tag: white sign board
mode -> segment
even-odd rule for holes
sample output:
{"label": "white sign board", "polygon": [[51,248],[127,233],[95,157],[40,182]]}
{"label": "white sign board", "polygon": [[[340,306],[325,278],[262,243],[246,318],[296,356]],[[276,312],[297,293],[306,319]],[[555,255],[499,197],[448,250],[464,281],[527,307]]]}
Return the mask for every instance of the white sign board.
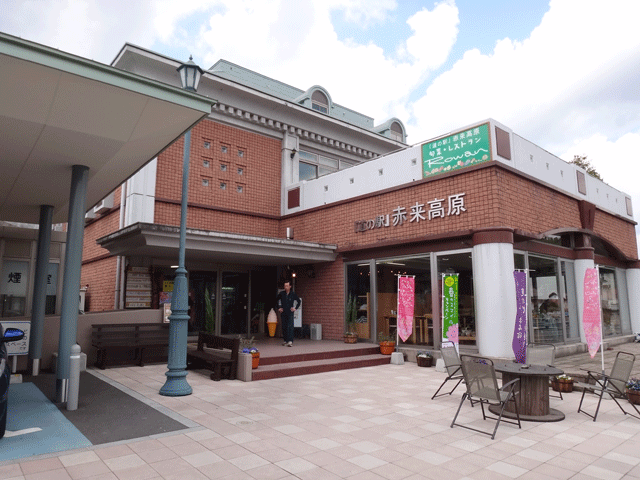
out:
{"label": "white sign board", "polygon": [[9,356],[16,355],[24,355],[28,354],[29,346],[30,321],[3,321],[1,323],[5,331],[9,328],[16,328],[23,331],[24,335],[23,339],[15,342],[9,342],[5,344]]}

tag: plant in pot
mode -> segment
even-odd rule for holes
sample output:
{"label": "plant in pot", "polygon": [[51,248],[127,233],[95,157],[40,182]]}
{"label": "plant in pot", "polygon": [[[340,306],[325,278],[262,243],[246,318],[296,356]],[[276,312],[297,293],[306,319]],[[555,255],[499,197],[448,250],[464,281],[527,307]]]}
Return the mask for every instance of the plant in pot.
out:
{"label": "plant in pot", "polygon": [[638,405],[640,404],[640,379],[636,378],[632,378],[626,382],[626,389],[627,397],[630,403]]}
{"label": "plant in pot", "polygon": [[240,346],[242,353],[251,354],[252,358],[252,369],[256,369],[259,365],[260,355],[259,350],[255,346],[255,340],[253,336],[249,339],[240,337]]}
{"label": "plant in pot", "polygon": [[395,336],[382,333],[378,333],[378,340],[380,348],[381,353],[385,355],[390,355],[394,352],[395,348]]}
{"label": "plant in pot", "polygon": [[205,330],[207,333],[214,334],[215,332],[215,318],[212,305],[211,299],[208,288],[205,288],[205,293],[204,297],[205,303]]}
{"label": "plant in pot", "polygon": [[357,333],[355,333],[355,328],[357,316],[356,300],[355,297],[350,294],[348,298],[346,314],[346,331],[344,337],[344,343],[356,343],[358,339]]}
{"label": "plant in pot", "polygon": [[554,376],[551,381],[551,385],[553,390],[559,392],[573,392],[573,378],[565,374]]}
{"label": "plant in pot", "polygon": [[416,355],[416,359],[418,367],[431,367],[433,363],[433,357],[430,352],[424,351],[418,351]]}

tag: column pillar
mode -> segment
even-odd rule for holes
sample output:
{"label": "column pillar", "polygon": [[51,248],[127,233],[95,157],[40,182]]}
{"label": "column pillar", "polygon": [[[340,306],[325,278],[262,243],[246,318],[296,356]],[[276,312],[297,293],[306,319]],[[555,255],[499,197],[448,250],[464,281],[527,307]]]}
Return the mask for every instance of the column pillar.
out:
{"label": "column pillar", "polygon": [[30,335],[29,356],[33,363],[32,373],[35,377],[39,374],[40,362],[42,351],[47,284],[47,279],[50,249],[53,207],[49,205],[41,205],[40,209],[39,228],[34,283],[34,288],[31,321]]}
{"label": "column pillar", "polygon": [[73,165],[72,172],[69,203],[68,226],[64,269],[58,354],[56,374],[56,399],[58,403],[66,402],[68,390],[69,369],[69,362],[72,345],[76,343],[79,302],[79,293],[81,270],[84,227],[84,219],[86,208],[86,198],[89,168],[81,165]]}
{"label": "column pillar", "polygon": [[473,238],[473,280],[476,312],[476,340],[480,355],[496,357],[514,357],[512,349],[512,341],[515,324],[516,306],[514,271],[513,230],[506,228],[497,228],[474,233]]}
{"label": "column pillar", "polygon": [[627,281],[627,290],[629,306],[631,328],[633,333],[640,333],[640,260],[638,260],[629,265],[626,271]]}

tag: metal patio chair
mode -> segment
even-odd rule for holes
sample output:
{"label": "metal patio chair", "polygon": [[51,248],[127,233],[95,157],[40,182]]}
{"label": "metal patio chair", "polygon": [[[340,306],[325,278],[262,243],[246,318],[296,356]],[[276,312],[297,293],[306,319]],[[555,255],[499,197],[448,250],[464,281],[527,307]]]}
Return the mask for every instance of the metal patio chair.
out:
{"label": "metal patio chair", "polygon": [[[456,413],[450,427],[455,425],[488,435],[494,438],[501,421],[521,426],[516,397],[519,378],[513,380],[499,388],[493,363],[489,358],[466,355],[460,355],[461,367],[466,387],[466,391],[463,395]],[[495,419],[496,423],[493,432],[482,431],[469,426],[456,423],[457,418],[463,404],[468,397],[474,403],[480,403],[483,419]],[[513,402],[517,421],[503,420],[504,410],[508,402]],[[500,407],[499,417],[491,417],[487,415],[484,408],[484,404],[491,405],[496,405]]]}
{"label": "metal patio chair", "polygon": [[[527,352],[526,356],[527,364],[547,366],[555,366],[555,345],[551,344],[529,344],[527,347]],[[559,395],[553,395],[563,400],[562,392],[558,392]]]}
{"label": "metal patio chair", "polygon": [[447,375],[443,382],[431,398],[432,400],[436,397],[446,395],[447,392],[438,395],[438,394],[448,380],[452,380],[457,382],[453,388],[448,392],[450,396],[464,378],[462,372],[460,358],[454,343],[450,341],[442,342],[440,351],[445,364]]}
{"label": "metal patio chair", "polygon": [[[615,402],[625,415],[630,415],[636,418],[640,419],[640,412],[634,404],[631,404],[637,415],[627,412],[620,403],[618,399],[627,399],[625,391],[626,383],[629,379],[635,360],[635,355],[625,352],[619,351],[616,356],[611,371],[609,375],[588,371],[587,383],[578,383],[578,386],[582,387],[583,391],[578,410],[579,413],[583,413],[592,418],[595,423],[602,400],[606,392]],[[582,404],[587,391],[599,396],[596,409],[593,415],[582,409]]]}

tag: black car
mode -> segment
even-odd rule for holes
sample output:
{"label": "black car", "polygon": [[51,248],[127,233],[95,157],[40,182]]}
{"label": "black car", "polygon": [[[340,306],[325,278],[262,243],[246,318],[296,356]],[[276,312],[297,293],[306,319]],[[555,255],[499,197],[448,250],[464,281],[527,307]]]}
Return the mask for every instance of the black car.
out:
{"label": "black car", "polygon": [[15,328],[9,328],[5,331],[0,323],[0,411],[0,439],[4,436],[6,428],[7,416],[8,392],[11,374],[11,367],[9,364],[7,351],[5,343],[8,342],[17,341],[22,339],[24,335],[23,331]]}

